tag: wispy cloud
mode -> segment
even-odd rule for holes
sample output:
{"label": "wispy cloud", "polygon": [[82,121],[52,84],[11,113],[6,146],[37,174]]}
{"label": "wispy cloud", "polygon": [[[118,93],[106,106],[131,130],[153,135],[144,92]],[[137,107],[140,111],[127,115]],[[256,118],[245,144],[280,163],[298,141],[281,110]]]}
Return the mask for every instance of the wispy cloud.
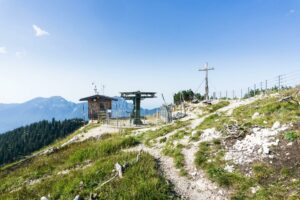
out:
{"label": "wispy cloud", "polygon": [[50,35],[49,33],[36,25],[34,25],[32,26],[35,32],[35,34],[38,38],[39,37]]}
{"label": "wispy cloud", "polygon": [[6,54],[7,52],[6,47],[0,47],[0,54]]}
{"label": "wispy cloud", "polygon": [[295,10],[294,9],[290,9],[289,12],[291,14],[295,13]]}
{"label": "wispy cloud", "polygon": [[26,51],[22,50],[21,51],[17,51],[15,54],[17,58],[21,58],[25,56],[26,55]]}
{"label": "wispy cloud", "polygon": [[286,13],[286,17],[287,16],[295,14],[296,10],[292,9],[288,10],[288,12]]}

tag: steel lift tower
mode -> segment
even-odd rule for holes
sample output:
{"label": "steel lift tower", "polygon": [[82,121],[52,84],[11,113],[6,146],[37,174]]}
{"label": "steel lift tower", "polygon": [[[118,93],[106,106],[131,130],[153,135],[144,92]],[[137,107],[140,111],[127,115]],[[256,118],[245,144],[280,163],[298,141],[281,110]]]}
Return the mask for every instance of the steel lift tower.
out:
{"label": "steel lift tower", "polygon": [[131,119],[133,119],[133,124],[138,125],[142,125],[140,110],[141,110],[141,100],[148,98],[153,98],[157,97],[154,95],[157,93],[153,92],[143,92],[138,91],[134,92],[121,92],[121,97],[125,99],[126,100],[132,100],[133,102],[133,110],[131,115]]}

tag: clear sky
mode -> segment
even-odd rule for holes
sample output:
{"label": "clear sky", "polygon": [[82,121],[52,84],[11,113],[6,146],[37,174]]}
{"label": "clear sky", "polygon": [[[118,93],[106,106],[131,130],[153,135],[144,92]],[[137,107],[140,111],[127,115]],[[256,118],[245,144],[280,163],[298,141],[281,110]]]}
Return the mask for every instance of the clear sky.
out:
{"label": "clear sky", "polygon": [[[256,82],[300,69],[300,0],[156,0],[25,0],[0,0],[0,103],[22,102],[38,96],[46,97],[59,95],[76,102],[82,97],[93,94],[92,82],[105,85],[105,95],[116,96],[119,92],[137,90],[158,92],[158,99],[145,101],[144,106],[149,107],[158,106],[163,102],[159,94],[164,93],[167,101],[171,101],[173,93],[181,89],[197,89],[204,78],[204,73],[196,71],[207,62],[216,69],[210,73],[211,90],[221,91],[246,88]],[[204,90],[203,84],[199,92]]]}

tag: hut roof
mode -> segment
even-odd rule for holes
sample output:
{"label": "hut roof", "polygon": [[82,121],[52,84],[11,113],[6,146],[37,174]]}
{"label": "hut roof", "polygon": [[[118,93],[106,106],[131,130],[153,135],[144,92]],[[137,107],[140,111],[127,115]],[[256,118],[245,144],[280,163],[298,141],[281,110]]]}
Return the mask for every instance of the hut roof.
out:
{"label": "hut roof", "polygon": [[92,95],[94,96],[84,97],[86,98],[82,98],[78,101],[87,101],[91,99],[93,100],[94,99],[107,100],[116,101],[119,99],[115,98],[114,98],[102,95]]}

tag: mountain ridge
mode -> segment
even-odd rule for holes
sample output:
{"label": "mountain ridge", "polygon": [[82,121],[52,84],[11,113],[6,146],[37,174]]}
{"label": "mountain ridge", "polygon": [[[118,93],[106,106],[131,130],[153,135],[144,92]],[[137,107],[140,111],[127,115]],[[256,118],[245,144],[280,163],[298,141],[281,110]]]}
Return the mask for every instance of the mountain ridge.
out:
{"label": "mountain ridge", "polygon": [[[59,120],[69,119],[76,118],[87,119],[87,102],[80,103],[76,103],[69,101],[64,98],[60,96],[52,96],[50,97],[37,97],[27,101],[23,103],[16,103],[6,104],[0,103],[0,134],[10,130],[36,122],[43,120],[52,120],[52,118]],[[117,96],[118,102],[113,102],[112,109],[112,117],[129,117],[131,111],[134,106],[132,104]],[[149,115],[153,114],[157,112],[157,108],[155,109],[141,109],[141,113],[144,117],[144,115]]]}

